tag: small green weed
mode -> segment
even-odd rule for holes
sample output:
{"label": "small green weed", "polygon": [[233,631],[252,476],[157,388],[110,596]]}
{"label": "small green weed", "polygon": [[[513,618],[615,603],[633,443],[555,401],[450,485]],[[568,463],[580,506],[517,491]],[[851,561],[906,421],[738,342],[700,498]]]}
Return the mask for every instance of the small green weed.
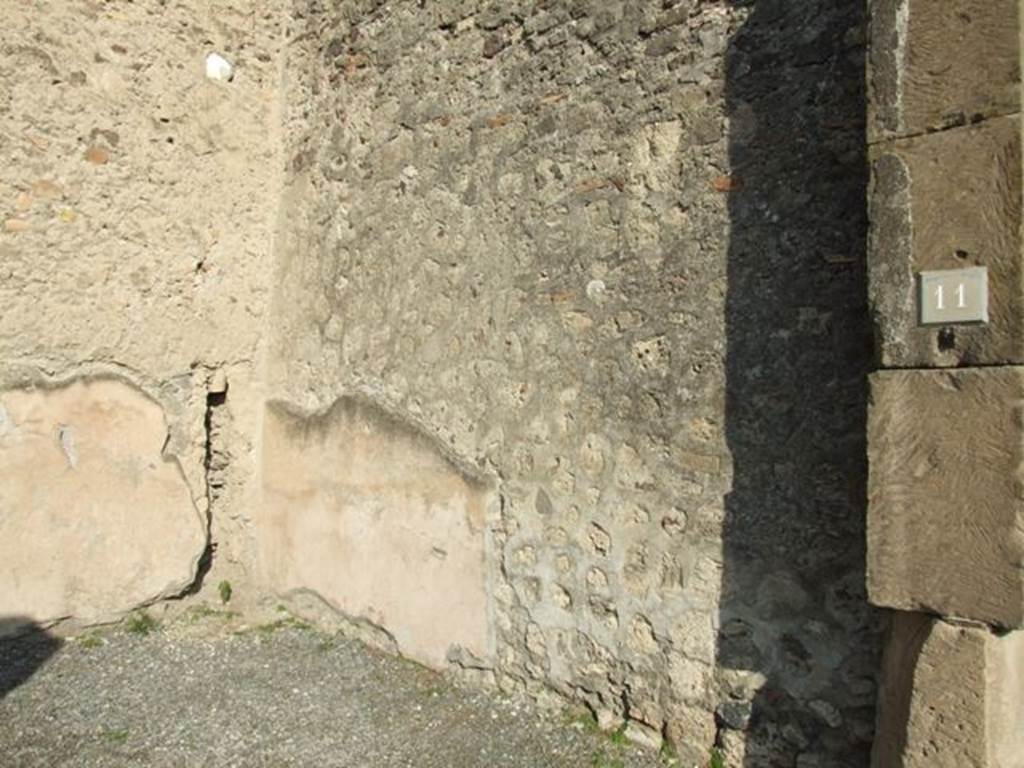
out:
{"label": "small green weed", "polygon": [[286,618],[279,621],[278,623],[284,627],[304,631],[310,631],[314,629],[312,624],[302,619],[292,616]]}
{"label": "small green weed", "polygon": [[720,751],[715,747],[711,752],[709,768],[726,768],[725,760]]}
{"label": "small green weed", "polygon": [[188,621],[193,624],[203,619],[214,617],[218,617],[226,621],[228,621],[239,616],[237,612],[229,610],[220,610],[205,604],[199,604],[189,608],[186,613]]}
{"label": "small green weed", "polygon": [[609,756],[605,751],[595,752],[592,758],[592,768],[624,768],[624,762],[620,757],[614,756]]}
{"label": "small green weed", "polygon": [[90,632],[79,637],[77,641],[80,646],[86,649],[92,649],[101,646],[104,642],[98,633],[94,632]]}
{"label": "small green weed", "polygon": [[676,765],[679,761],[679,757],[675,747],[667,740],[663,740],[659,753],[662,762],[666,765]]}
{"label": "small green weed", "polygon": [[610,733],[609,736],[611,743],[619,747],[623,747],[628,744],[628,740],[626,736],[626,725],[624,724]]}
{"label": "small green weed", "polygon": [[150,634],[158,628],[158,622],[143,610],[135,613],[128,617],[126,624],[126,630],[131,633],[144,636]]}
{"label": "small green weed", "polygon": [[588,710],[583,709],[579,709],[569,713],[566,717],[566,724],[576,728],[586,733],[596,734],[601,732],[596,719]]}
{"label": "small green weed", "polygon": [[261,634],[266,635],[272,634],[278,630],[288,628],[303,631],[313,630],[313,626],[309,623],[301,619],[292,616],[288,616],[277,620],[256,626],[255,630]]}
{"label": "small green weed", "polygon": [[104,741],[113,744],[124,744],[130,735],[128,729],[104,729],[100,734]]}
{"label": "small green weed", "polygon": [[188,607],[186,614],[190,623],[194,623],[200,620],[214,615],[218,613],[218,611],[205,604]]}
{"label": "small green weed", "polygon": [[231,583],[226,580],[222,580],[218,585],[217,589],[222,603],[226,605],[231,599],[233,591]]}

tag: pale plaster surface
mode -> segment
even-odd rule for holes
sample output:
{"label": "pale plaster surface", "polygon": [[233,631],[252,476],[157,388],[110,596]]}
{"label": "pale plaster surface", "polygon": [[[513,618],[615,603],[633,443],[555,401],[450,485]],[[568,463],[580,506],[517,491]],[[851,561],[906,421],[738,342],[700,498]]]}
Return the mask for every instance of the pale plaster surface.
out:
{"label": "pale plaster surface", "polygon": [[90,380],[54,388],[0,390],[0,556],[0,615],[22,615],[44,623],[71,616],[86,622],[111,620],[138,605],[178,594],[191,584],[206,543],[206,525],[195,505],[176,458],[162,453],[168,429],[160,406],[134,388],[116,380]]}
{"label": "pale plaster surface", "polygon": [[[211,501],[221,506],[210,522],[218,553],[209,582],[229,577],[238,587],[246,580],[251,537],[246,533],[262,404],[260,378],[281,171],[281,72],[286,2],[270,0],[99,3],[88,0],[0,0],[4,29],[0,46],[0,301],[0,387],[20,387],[86,376],[113,375],[135,382],[161,404],[167,421],[168,449],[178,457],[196,505],[204,515]],[[231,82],[212,82],[205,77],[204,60],[215,51],[235,65]],[[221,389],[228,382],[227,400],[210,419],[207,389]],[[92,465],[97,476],[117,485],[119,468]],[[211,457],[219,487],[212,494],[207,486]],[[86,495],[80,503],[99,505],[100,498]]]}
{"label": "pale plaster surface", "polygon": [[369,621],[393,637],[398,651],[431,666],[443,667],[458,648],[480,660],[492,657],[485,557],[485,528],[491,495],[481,481],[467,477],[437,451],[429,439],[363,403],[346,399],[321,414],[303,416],[272,403],[265,416],[263,442],[264,503],[256,523],[262,572],[271,591],[312,590],[349,616]]}

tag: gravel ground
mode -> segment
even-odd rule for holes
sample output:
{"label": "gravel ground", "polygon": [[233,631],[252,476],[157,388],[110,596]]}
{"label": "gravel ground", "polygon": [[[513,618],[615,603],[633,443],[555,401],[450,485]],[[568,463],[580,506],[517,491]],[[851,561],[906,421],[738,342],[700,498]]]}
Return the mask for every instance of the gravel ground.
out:
{"label": "gravel ground", "polygon": [[446,678],[412,663],[373,652],[357,642],[315,631],[289,620],[261,627],[233,628],[234,620],[191,616],[145,634],[122,627],[57,643],[41,633],[24,639],[0,641],[0,767],[69,766],[251,766],[261,768],[285,766],[418,766],[442,768],[524,766],[607,768],[652,768],[666,764],[658,755],[611,738],[569,718],[541,714],[526,704],[454,686]]}

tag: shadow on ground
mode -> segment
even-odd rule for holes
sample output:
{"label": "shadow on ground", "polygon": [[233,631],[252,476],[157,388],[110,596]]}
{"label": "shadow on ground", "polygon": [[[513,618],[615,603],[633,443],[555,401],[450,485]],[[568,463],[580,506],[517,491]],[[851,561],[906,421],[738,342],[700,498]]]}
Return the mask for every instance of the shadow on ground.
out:
{"label": "shadow on ground", "polygon": [[731,239],[728,257],[726,433],[734,464],[734,482],[726,503],[723,586],[718,657],[726,688],[739,670],[757,682],[753,701],[734,689],[718,711],[720,745],[730,766],[866,766],[873,726],[878,639],[864,590],[866,376],[871,358],[865,268],[867,166],[864,127],[864,1],[853,0],[733,0],[750,11],[728,50],[726,96],[730,122],[729,148],[732,171],[730,202]]}
{"label": "shadow on ground", "polygon": [[47,632],[30,619],[18,616],[0,617],[0,699],[25,682],[61,647],[61,641]]}

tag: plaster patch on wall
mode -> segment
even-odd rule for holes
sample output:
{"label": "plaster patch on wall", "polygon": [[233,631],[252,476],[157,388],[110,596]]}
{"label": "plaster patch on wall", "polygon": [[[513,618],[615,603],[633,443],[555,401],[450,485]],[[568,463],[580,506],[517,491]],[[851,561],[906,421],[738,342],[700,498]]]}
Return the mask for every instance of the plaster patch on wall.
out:
{"label": "plaster patch on wall", "polygon": [[342,397],[325,411],[306,415],[278,402],[268,404],[264,425],[263,509],[255,527],[263,576],[276,591],[312,590],[342,613],[372,622],[393,636],[400,652],[435,667],[444,667],[454,647],[484,660],[493,656],[485,553],[487,514],[495,499],[486,483],[454,464],[436,441],[365,401]]}
{"label": "plaster patch on wall", "polygon": [[80,379],[67,384],[31,386],[0,390],[0,478],[0,614],[23,614],[43,623],[70,616],[86,623],[112,620],[137,606],[181,593],[192,581],[206,542],[206,530],[176,458],[161,453],[169,431],[162,407],[133,386],[116,379]]}

